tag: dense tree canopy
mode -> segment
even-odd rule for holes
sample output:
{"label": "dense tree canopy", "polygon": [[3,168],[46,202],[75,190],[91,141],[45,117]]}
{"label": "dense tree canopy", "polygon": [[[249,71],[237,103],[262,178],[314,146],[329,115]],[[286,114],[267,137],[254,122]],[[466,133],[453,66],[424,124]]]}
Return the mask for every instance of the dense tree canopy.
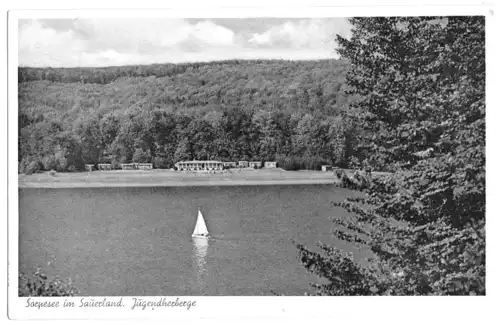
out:
{"label": "dense tree canopy", "polygon": [[[20,103],[22,108],[36,107],[38,113],[46,113],[55,111],[64,112],[68,118],[94,111],[106,112],[136,107],[143,109],[151,109],[158,108],[175,111],[211,111],[233,106],[269,110],[279,110],[289,112],[321,112],[327,115],[337,115],[341,107],[350,100],[343,91],[347,66],[345,62],[334,60],[320,61],[230,61],[173,65],[158,65],[134,67],[84,68],[47,68],[41,69],[19,68]],[[84,84],[75,78],[64,77],[71,74],[93,76]],[[99,77],[94,76],[105,76],[105,82],[98,82]],[[160,73],[160,71],[174,70],[175,73]],[[24,76],[40,75],[38,78]],[[141,69],[141,73],[137,73],[137,69]]]}
{"label": "dense tree canopy", "polygon": [[[280,160],[287,169],[320,168],[321,163],[335,163],[346,166],[350,156],[357,154],[352,150],[355,129],[346,127],[342,120],[342,113],[350,102],[356,100],[356,96],[344,94],[346,65],[343,61],[325,60],[321,61],[232,61],[175,65],[159,65],[132,67],[53,69],[19,68],[19,160],[21,173],[31,164],[33,171],[54,169],[60,171],[83,170],[83,164],[104,162],[108,163],[153,162],[156,168],[171,168],[176,161],[187,159],[256,160]],[[61,141],[72,143],[73,152],[67,144],[62,148]]]}
{"label": "dense tree canopy", "polygon": [[349,40],[338,37],[340,55],[352,64],[346,80],[353,91],[362,95],[362,99],[351,107],[359,124],[366,132],[361,133],[359,145],[372,154],[361,163],[377,168],[387,163],[395,173],[387,178],[373,180],[364,191],[366,196],[351,198],[334,204],[344,207],[349,215],[334,217],[334,238],[369,248],[375,255],[364,264],[351,255],[331,245],[320,245],[320,251],[311,250],[298,243],[301,263],[312,272],[329,280],[327,284],[317,285],[315,293],[322,295],[485,295],[485,29],[484,17],[396,17],[392,18],[352,18],[353,37]]}

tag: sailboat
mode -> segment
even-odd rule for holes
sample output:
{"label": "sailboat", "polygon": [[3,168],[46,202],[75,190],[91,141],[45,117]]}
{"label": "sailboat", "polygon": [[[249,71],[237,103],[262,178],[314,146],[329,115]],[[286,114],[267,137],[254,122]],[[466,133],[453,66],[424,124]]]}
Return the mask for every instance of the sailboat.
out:
{"label": "sailboat", "polygon": [[206,238],[208,239],[210,237],[209,234],[205,221],[202,214],[200,210],[198,208],[198,215],[196,224],[194,230],[192,234],[192,237],[197,238]]}

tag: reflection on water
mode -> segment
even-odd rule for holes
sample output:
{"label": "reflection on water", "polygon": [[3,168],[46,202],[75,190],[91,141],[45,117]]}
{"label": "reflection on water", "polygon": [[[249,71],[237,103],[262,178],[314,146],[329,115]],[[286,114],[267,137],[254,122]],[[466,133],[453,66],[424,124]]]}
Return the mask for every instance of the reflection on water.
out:
{"label": "reflection on water", "polygon": [[203,279],[206,272],[206,265],[207,253],[209,242],[209,238],[204,238],[192,237],[193,249],[193,253],[195,260],[195,271],[197,279],[198,284],[201,285],[204,283]]}
{"label": "reflection on water", "polygon": [[[348,192],[329,185],[302,186],[260,186],[129,188],[103,188],[47,189],[27,188],[19,190],[19,271],[29,272],[52,261],[46,272],[49,277],[73,278],[82,296],[106,296],[239,295],[271,295],[271,290],[289,295],[301,295],[310,288],[309,283],[316,280],[297,260],[297,250],[290,238],[311,247],[318,241],[330,244],[333,225],[328,218],[333,215],[341,215],[346,212],[341,207],[332,207],[331,201],[343,200]],[[207,225],[214,236],[209,240],[191,237],[198,205],[207,216]]]}

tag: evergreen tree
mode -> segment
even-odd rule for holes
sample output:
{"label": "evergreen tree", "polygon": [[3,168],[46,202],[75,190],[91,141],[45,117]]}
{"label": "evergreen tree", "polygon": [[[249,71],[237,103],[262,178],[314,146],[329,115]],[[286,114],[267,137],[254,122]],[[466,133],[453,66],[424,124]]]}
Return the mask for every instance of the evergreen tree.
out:
{"label": "evergreen tree", "polygon": [[398,17],[394,18],[352,18],[353,36],[349,40],[338,37],[340,55],[351,62],[351,70],[348,75],[348,85],[363,97],[355,108],[362,112],[359,122],[366,131],[364,143],[372,156],[377,155],[383,163],[393,163],[394,175],[385,178],[373,179],[364,196],[350,198],[335,205],[344,207],[351,215],[333,218],[335,239],[372,250],[373,257],[364,263],[336,247],[322,244],[318,253],[298,243],[300,260],[308,270],[328,280],[328,284],[317,284],[315,294],[327,295],[485,295],[485,282],[485,17]]}

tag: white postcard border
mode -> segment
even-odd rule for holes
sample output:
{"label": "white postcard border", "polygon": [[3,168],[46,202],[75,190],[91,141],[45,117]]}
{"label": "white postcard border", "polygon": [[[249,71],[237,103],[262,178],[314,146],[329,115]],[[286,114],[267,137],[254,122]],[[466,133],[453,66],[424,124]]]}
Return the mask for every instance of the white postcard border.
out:
{"label": "white postcard border", "polygon": [[[163,11],[155,10],[131,10],[37,11],[13,11],[9,12],[8,35],[9,72],[8,77],[9,92],[8,113],[9,140],[8,147],[8,244],[9,276],[8,299],[8,316],[13,319],[133,319],[155,318],[187,320],[185,319],[244,318],[251,319],[274,318],[300,319],[327,318],[337,321],[373,321],[374,316],[382,316],[390,311],[390,317],[400,317],[403,323],[412,323],[433,314],[433,322],[443,321],[448,322],[456,321],[481,323],[488,320],[488,310],[493,311],[492,300],[498,293],[498,282],[492,269],[498,271],[498,259],[493,252],[493,247],[498,247],[498,236],[493,236],[493,230],[498,224],[490,207],[499,192],[493,182],[488,181],[488,238],[487,245],[488,273],[487,278],[488,288],[487,297],[458,297],[454,298],[432,297],[427,298],[411,297],[400,298],[396,297],[373,298],[363,297],[188,297],[182,296],[165,297],[169,300],[196,300],[196,305],[187,310],[181,307],[165,307],[141,310],[131,310],[133,297],[123,297],[126,307],[106,308],[26,308],[27,298],[17,298],[18,254],[18,207],[17,144],[17,20],[25,18],[117,17],[126,18],[150,17],[227,18],[260,17],[330,17],[408,15],[471,15],[478,14],[487,16],[487,72],[488,126],[494,116],[498,117],[497,106],[491,104],[496,90],[491,80],[499,81],[492,73],[492,59],[493,35],[492,30],[494,14],[489,6],[463,6],[373,7],[304,7],[231,8],[210,10],[203,8],[187,8]],[[496,176],[496,156],[489,146],[488,154],[488,177]],[[66,298],[30,298],[41,302],[58,300],[62,302]],[[495,139],[495,128],[487,127],[488,139]],[[79,305],[81,297],[66,299]],[[157,301],[159,297],[135,297]],[[101,300],[105,297],[86,297],[85,299]],[[110,300],[117,300],[121,297],[106,297]],[[449,311],[443,316],[443,308]]]}

